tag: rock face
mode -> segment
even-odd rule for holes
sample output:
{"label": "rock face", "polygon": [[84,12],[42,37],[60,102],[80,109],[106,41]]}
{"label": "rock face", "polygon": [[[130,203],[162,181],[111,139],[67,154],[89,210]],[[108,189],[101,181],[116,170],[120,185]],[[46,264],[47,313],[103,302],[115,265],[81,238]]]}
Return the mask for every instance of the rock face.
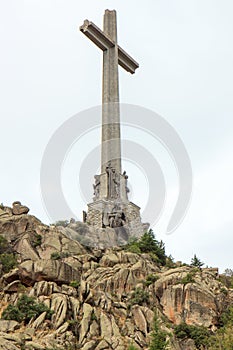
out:
{"label": "rock face", "polygon": [[[187,324],[214,328],[225,304],[233,302],[233,292],[227,289],[223,294],[223,286],[218,278],[217,271],[212,269],[195,269],[187,266],[170,269],[157,266],[148,254],[136,254],[125,251],[118,247],[106,249],[85,248],[78,242],[64,234],[64,230],[44,225],[36,218],[27,214],[14,215],[9,209],[1,209],[4,215],[0,215],[0,234],[6,238],[17,256],[18,266],[9,272],[2,275],[0,282],[1,291],[0,298],[0,315],[8,305],[15,305],[19,297],[24,293],[43,303],[53,311],[51,320],[47,320],[45,311],[36,318],[32,318],[28,326],[14,321],[0,320],[0,349],[8,350],[31,349],[57,349],[76,348],[90,350],[106,349],[127,350],[131,344],[137,349],[148,349],[154,322],[155,311],[160,320],[167,319],[162,328],[169,333],[170,350],[196,350],[193,340],[177,341],[172,331],[172,327],[183,322]],[[75,232],[82,237],[84,227],[72,222],[71,225],[76,225]],[[149,276],[155,276],[155,282],[147,283]],[[78,226],[82,227],[78,234]]]}
{"label": "rock face", "polygon": [[68,237],[78,241],[82,244],[89,247],[103,249],[112,247],[116,247],[125,245],[132,236],[136,237],[140,237],[148,228],[148,224],[142,224],[140,220],[138,222],[138,229],[133,231],[132,226],[130,229],[126,226],[117,227],[113,228],[112,227],[100,228],[94,225],[89,225],[85,223],[79,222],[75,222],[71,221],[66,227],[59,227],[60,230]]}
{"label": "rock face", "polygon": [[13,215],[18,215],[27,214],[29,212],[29,208],[25,206],[21,205],[21,202],[17,201],[12,204],[13,207],[12,211]]}
{"label": "rock face", "polygon": [[72,281],[79,281],[82,273],[78,270],[73,268],[69,265],[62,261],[56,260],[41,260],[33,261],[29,260],[24,262],[19,265],[19,278],[21,282],[25,285],[29,286],[34,284],[34,282],[41,281],[56,281],[57,284],[68,284]]}
{"label": "rock face", "polygon": [[[160,304],[163,308],[163,312],[172,323],[177,324],[184,322],[191,325],[193,324],[208,327],[216,324],[219,312],[218,299],[216,292],[220,287],[220,282],[213,278],[213,273],[204,272],[186,267],[182,267],[176,269],[170,270],[161,275],[161,277],[154,285],[154,291],[160,302]],[[191,272],[194,273],[194,277],[195,283],[190,283],[184,284],[180,282]]]}

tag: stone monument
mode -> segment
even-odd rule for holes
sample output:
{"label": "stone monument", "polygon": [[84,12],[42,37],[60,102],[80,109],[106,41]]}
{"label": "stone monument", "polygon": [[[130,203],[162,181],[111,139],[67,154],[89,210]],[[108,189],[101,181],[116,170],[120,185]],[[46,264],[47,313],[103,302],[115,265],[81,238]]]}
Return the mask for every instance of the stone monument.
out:
{"label": "stone monument", "polygon": [[104,16],[104,25],[103,31],[90,21],[85,20],[80,30],[103,51],[103,79],[102,102],[102,129],[101,152],[101,174],[94,176],[95,182],[93,186],[94,192],[93,202],[88,205],[88,210],[84,217],[87,223],[98,229],[112,227],[117,233],[137,237],[141,236],[149,226],[141,223],[140,208],[128,200],[128,194],[129,190],[127,185],[128,177],[125,171],[122,174],[121,157],[121,141],[120,122],[119,89],[118,64],[133,75],[139,66],[137,62],[122,49],[117,43],[117,24],[116,11],[106,10]]}

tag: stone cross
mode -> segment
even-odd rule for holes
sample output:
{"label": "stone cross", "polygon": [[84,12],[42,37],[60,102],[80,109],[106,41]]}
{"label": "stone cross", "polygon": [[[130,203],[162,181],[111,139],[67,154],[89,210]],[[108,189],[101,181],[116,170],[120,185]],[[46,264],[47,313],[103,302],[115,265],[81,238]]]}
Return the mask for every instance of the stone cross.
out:
{"label": "stone cross", "polygon": [[119,92],[118,64],[131,74],[135,73],[135,70],[139,67],[138,63],[121,48],[117,43],[117,24],[116,11],[106,10],[104,16],[104,27],[103,31],[100,29],[93,23],[87,20],[85,20],[83,25],[79,29],[103,51],[103,79],[102,102],[102,132],[101,155],[101,171],[103,174],[110,165],[117,173],[121,174],[121,147],[120,124]]}
{"label": "stone cross", "polygon": [[103,233],[102,229],[107,227],[115,230],[117,241],[122,245],[122,240],[126,242],[130,236],[140,237],[148,227],[148,225],[142,224],[140,216],[140,207],[129,201],[128,194],[129,190],[127,186],[128,177],[125,171],[122,174],[121,163],[121,147],[120,124],[119,89],[118,66],[119,65],[132,74],[139,67],[138,63],[121,48],[117,43],[117,26],[116,11],[105,10],[104,19],[103,31],[87,19],[79,29],[103,51],[103,78],[102,101],[102,131],[101,154],[101,175],[95,175],[95,182],[93,186],[94,192],[93,202],[88,204],[88,211],[84,213],[84,221],[95,228],[100,238]]}

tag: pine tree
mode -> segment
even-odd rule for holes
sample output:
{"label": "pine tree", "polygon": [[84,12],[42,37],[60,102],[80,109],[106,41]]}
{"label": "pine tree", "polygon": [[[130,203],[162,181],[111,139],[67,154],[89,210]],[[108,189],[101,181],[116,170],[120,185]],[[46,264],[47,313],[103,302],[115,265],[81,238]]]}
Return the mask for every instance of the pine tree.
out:
{"label": "pine tree", "polygon": [[167,336],[167,333],[164,331],[160,329],[158,318],[155,315],[154,322],[154,329],[152,333],[152,339],[150,345],[149,350],[166,350],[168,347],[168,341],[166,340]]}
{"label": "pine tree", "polygon": [[195,253],[194,256],[191,260],[191,266],[201,268],[204,264],[199,258],[198,259]]}

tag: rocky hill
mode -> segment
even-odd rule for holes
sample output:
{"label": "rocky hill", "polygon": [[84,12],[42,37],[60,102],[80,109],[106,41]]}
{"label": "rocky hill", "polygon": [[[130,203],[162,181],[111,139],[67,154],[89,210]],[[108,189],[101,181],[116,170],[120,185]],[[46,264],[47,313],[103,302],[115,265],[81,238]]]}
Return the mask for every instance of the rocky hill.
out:
{"label": "rocky hill", "polygon": [[[219,277],[217,269],[202,269],[175,263],[172,267],[161,266],[150,253],[133,253],[119,247],[103,249],[82,246],[78,241],[71,238],[71,226],[69,238],[65,230],[57,227],[44,225],[36,218],[28,214],[28,209],[17,202],[12,209],[2,206],[0,210],[0,260],[1,264],[0,297],[0,349],[6,350],[31,349],[70,349],[97,350],[112,349],[117,350],[154,349],[192,350],[201,348],[201,336],[214,334],[221,323],[221,316],[233,302],[233,290],[225,286]],[[164,347],[152,347],[153,342],[168,344]],[[196,331],[200,336],[198,340],[186,329]],[[76,224],[76,231],[81,230],[82,224]]]}

